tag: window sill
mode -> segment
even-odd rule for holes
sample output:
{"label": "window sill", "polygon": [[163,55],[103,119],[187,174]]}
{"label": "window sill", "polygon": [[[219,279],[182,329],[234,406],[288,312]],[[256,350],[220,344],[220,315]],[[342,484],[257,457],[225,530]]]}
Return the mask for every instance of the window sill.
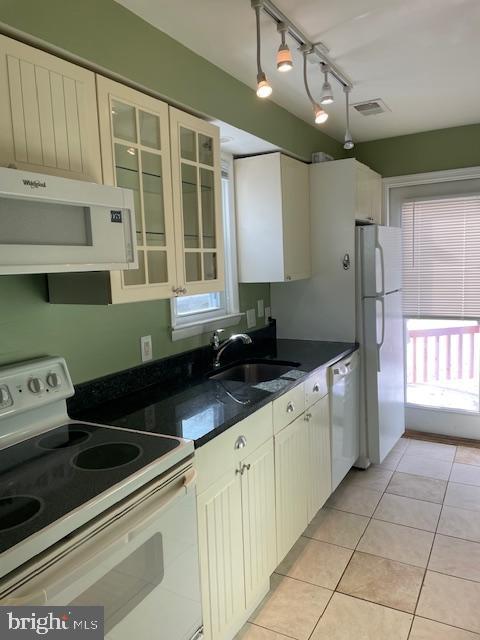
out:
{"label": "window sill", "polygon": [[173,341],[177,341],[186,338],[212,332],[218,329],[227,327],[237,325],[245,314],[243,313],[236,313],[207,320],[198,321],[172,328],[171,336]]}

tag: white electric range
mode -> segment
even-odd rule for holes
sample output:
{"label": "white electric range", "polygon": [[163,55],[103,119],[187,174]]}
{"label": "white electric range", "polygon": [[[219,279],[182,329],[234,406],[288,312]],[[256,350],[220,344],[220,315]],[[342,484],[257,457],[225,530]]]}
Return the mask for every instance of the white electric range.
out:
{"label": "white electric range", "polygon": [[192,466],[193,442],[69,419],[65,400],[75,393],[65,361],[61,358],[42,358],[0,369],[0,605],[43,605],[47,606],[100,605],[104,607],[105,637],[111,640],[151,640],[188,640],[201,637],[201,614],[195,496],[195,473]]}

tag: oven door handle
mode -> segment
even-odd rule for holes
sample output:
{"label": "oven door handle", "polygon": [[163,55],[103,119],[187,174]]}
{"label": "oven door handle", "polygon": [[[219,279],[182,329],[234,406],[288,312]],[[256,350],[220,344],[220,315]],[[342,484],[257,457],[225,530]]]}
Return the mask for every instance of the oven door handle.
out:
{"label": "oven door handle", "polygon": [[[118,522],[113,521],[102,530],[92,532],[91,537],[72,545],[71,553],[77,555],[66,561],[62,571],[63,554],[43,572],[38,573],[35,580],[36,586],[32,586],[32,592],[24,594],[21,590],[17,597],[14,590],[11,597],[7,596],[0,600],[0,604],[11,605],[41,605],[51,603],[59,592],[71,586],[90,566],[95,567],[100,560],[107,562],[109,549],[117,554],[121,547],[126,546],[152,523],[159,518],[160,513],[177,499],[190,493],[195,487],[196,471],[190,468],[184,475],[176,480],[177,487],[165,492],[159,491],[160,495],[154,494],[145,500],[143,506],[133,507],[132,512],[127,512]],[[141,521],[130,522],[136,509],[141,510]],[[37,579],[42,581],[39,589]],[[67,551],[65,560],[67,560],[69,551]],[[48,575],[50,567],[53,573]]]}
{"label": "oven door handle", "polygon": [[197,474],[195,469],[190,469],[184,476],[182,486],[173,492],[157,504],[152,504],[151,508],[142,520],[131,529],[128,534],[128,542],[134,540],[152,521],[158,517],[159,511],[166,508],[178,498],[189,493],[189,492],[195,483]]}

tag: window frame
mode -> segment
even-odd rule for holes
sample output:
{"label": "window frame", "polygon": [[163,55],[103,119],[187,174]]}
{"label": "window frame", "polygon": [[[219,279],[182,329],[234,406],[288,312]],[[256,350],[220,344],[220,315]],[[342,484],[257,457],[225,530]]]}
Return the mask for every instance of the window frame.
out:
{"label": "window frame", "polygon": [[171,314],[172,340],[176,341],[188,337],[214,331],[214,330],[238,324],[244,314],[239,311],[239,293],[237,259],[236,226],[233,163],[233,155],[222,153],[221,157],[222,173],[222,199],[225,271],[225,289],[220,292],[220,306],[215,309],[211,309],[185,314],[178,313],[176,306],[176,301],[183,298],[172,298],[170,302]]}

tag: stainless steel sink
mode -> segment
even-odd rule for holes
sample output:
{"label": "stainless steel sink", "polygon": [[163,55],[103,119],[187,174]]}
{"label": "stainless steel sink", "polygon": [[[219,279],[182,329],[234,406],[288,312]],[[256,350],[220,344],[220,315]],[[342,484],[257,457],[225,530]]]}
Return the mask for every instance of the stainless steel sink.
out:
{"label": "stainless steel sink", "polygon": [[260,360],[250,360],[240,363],[236,363],[228,367],[223,368],[217,372],[210,374],[209,379],[236,381],[242,382],[250,385],[277,379],[292,369],[299,366],[298,362]]}

